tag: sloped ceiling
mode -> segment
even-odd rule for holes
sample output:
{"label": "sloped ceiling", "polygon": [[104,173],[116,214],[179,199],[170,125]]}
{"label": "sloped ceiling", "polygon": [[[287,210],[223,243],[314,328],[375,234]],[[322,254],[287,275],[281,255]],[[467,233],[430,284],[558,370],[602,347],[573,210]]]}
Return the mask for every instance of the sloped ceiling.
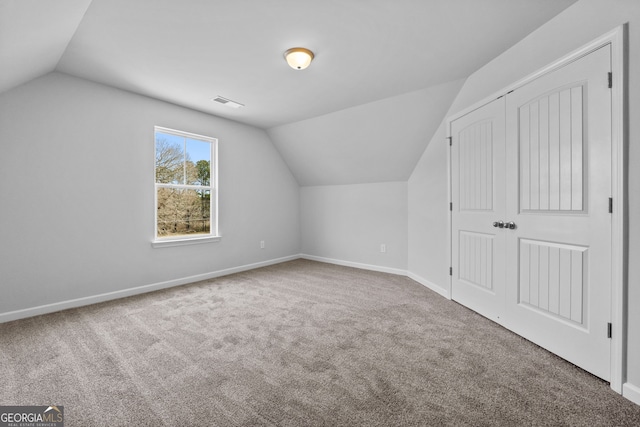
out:
{"label": "sloped ceiling", "polygon": [[[415,131],[428,131],[442,104],[450,105],[455,82],[466,77],[577,0],[129,0],[0,0],[0,60],[4,67],[0,77],[0,93],[54,70],[266,129],[285,158],[297,179],[305,185],[381,181],[410,175],[413,155],[425,147],[431,135],[425,135],[420,145]],[[284,50],[299,45],[313,50],[317,56],[309,69],[300,72],[289,68],[282,57]],[[210,101],[219,95],[246,105],[243,109],[232,109]],[[392,155],[372,135],[374,129],[405,158]],[[328,150],[316,150],[320,135],[339,138]],[[391,159],[399,166],[392,174],[377,166]],[[315,172],[309,168],[309,152],[315,150]],[[406,106],[389,107],[404,94]],[[353,165],[366,162],[376,166],[367,171]],[[369,124],[363,128],[366,112]]]}
{"label": "sloped ceiling", "polygon": [[310,119],[269,129],[268,133],[296,177],[301,186],[366,183],[375,182],[406,181],[464,82],[463,79],[452,82],[369,103]]}
{"label": "sloped ceiling", "polygon": [[57,66],[61,57],[68,45],[92,0],[57,0],[53,1],[31,0],[0,0],[0,94],[10,89],[53,71]]}

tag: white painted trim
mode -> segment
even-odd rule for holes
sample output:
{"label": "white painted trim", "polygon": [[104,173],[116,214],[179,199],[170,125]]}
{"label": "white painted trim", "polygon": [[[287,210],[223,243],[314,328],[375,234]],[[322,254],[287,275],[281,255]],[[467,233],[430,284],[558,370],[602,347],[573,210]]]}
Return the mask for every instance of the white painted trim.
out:
{"label": "white painted trim", "polygon": [[640,406],[640,387],[631,384],[627,382],[623,384],[622,391],[622,395],[627,399]]}
{"label": "white painted trim", "polygon": [[155,240],[151,242],[151,246],[154,248],[169,247],[191,245],[197,244],[218,242],[221,240],[221,236],[207,236],[205,237],[194,237],[178,239]]}
{"label": "white painted trim", "polygon": [[[154,154],[157,148],[156,145],[156,134],[159,132],[184,138],[185,149],[186,151],[186,139],[191,139],[210,142],[210,182],[208,186],[200,185],[177,184],[165,183],[157,183],[156,178],[155,160],[154,163],[153,179],[154,185],[154,238],[151,244],[154,248],[186,245],[185,241],[192,240],[194,244],[213,242],[220,241],[218,215],[218,139],[211,137],[191,133],[158,126],[154,126]],[[158,237],[158,188],[181,189],[187,189],[209,191],[210,233],[204,237],[200,236],[196,237],[188,235],[166,239]]]}
{"label": "white painted trim", "polygon": [[446,140],[448,145],[447,150],[447,166],[449,173],[447,173],[447,185],[448,199],[449,203],[447,207],[448,212],[447,219],[447,228],[449,231],[449,238],[446,243],[446,248],[449,260],[449,277],[446,290],[447,294],[446,298],[452,299],[452,269],[453,255],[452,251],[453,243],[452,214],[453,214],[451,206],[453,202],[452,181],[451,171],[452,169],[452,137],[450,129],[452,122],[448,122],[445,132],[447,136]]}
{"label": "white painted trim", "polygon": [[0,313],[0,323],[51,313],[59,311],[103,302],[150,292],[195,282],[228,275],[293,260],[301,258],[298,254],[294,255],[235,267],[197,275],[190,276],[158,283],[147,285],[111,292],[65,301],[19,310],[4,313]]}
{"label": "white painted trim", "polygon": [[[614,200],[614,207],[612,217],[612,240],[611,321],[614,331],[611,342],[610,386],[615,392],[622,393],[625,379],[624,352],[627,337],[624,318],[626,318],[624,289],[625,285],[625,205],[625,181],[626,177],[625,164],[627,146],[624,123],[625,117],[625,38],[627,24],[623,24],[578,49],[474,104],[446,118],[446,137],[451,136],[451,126],[453,121],[538,78],[562,67],[606,45],[611,45],[611,61],[613,79],[612,98],[612,196]],[[451,200],[451,164],[449,164],[449,197]],[[451,266],[453,253],[449,253],[449,262]],[[449,220],[450,240],[453,231]]]}
{"label": "white painted trim", "polygon": [[328,258],[305,254],[301,254],[300,258],[320,262],[350,267],[367,270],[388,273],[398,275],[405,276],[415,281],[445,298],[450,299],[450,292],[447,288],[440,286],[409,271],[400,269],[353,262]]}
{"label": "white painted trim", "polygon": [[415,281],[445,298],[450,299],[450,292],[447,288],[440,286],[409,271],[400,269],[353,262],[328,258],[305,254],[299,255],[303,259],[332,264],[362,269],[387,273],[398,275],[405,276]]}
{"label": "white painted trim", "polygon": [[367,270],[387,273],[397,275],[407,276],[408,275],[406,270],[398,269],[389,267],[379,266],[367,264],[348,261],[334,259],[328,258],[305,254],[301,254],[299,258],[315,261],[344,266]]}
{"label": "white painted trim", "polygon": [[417,275],[411,272],[407,272],[407,277],[415,281],[429,289],[437,293],[443,297],[451,300],[450,294],[450,290],[443,287],[437,285],[432,282]]}
{"label": "white painted trim", "polygon": [[319,262],[356,268],[366,270],[382,272],[397,275],[406,276],[430,289],[446,298],[449,298],[446,289],[405,270],[388,267],[367,264],[334,259],[304,254],[298,254],[289,256],[201,274],[171,280],[137,287],[54,303],[4,313],[0,313],[0,323],[8,322],[21,319],[89,305],[137,295],[214,278],[299,259],[306,259]]}
{"label": "white painted trim", "polygon": [[624,60],[626,24],[619,27],[608,34],[611,45],[611,70],[613,79],[612,90],[612,182],[613,211],[611,229],[612,235],[611,318],[613,330],[611,345],[611,378],[610,385],[612,389],[619,393],[623,393],[623,384],[626,380],[625,374],[626,367],[623,365],[627,335],[625,320],[627,316],[624,292],[626,267],[625,262],[625,192],[625,181],[626,177],[625,164],[626,155],[625,114],[625,64]]}
{"label": "white painted trim", "polygon": [[154,126],[154,135],[156,131],[157,132],[168,133],[178,136],[190,139],[206,140],[207,141],[213,143],[218,141],[217,138],[212,137],[183,131],[159,126]]}

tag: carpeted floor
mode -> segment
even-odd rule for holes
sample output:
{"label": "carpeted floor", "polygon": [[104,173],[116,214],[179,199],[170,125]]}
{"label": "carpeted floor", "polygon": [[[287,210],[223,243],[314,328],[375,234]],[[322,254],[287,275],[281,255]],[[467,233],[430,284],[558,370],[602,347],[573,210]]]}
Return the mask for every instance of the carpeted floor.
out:
{"label": "carpeted floor", "polygon": [[583,426],[640,426],[640,408],[613,392],[607,384],[461,306],[443,298],[407,278],[302,260],[295,261],[144,295],[8,323],[0,324],[0,405],[64,405],[66,426],[443,426],[524,425]]}

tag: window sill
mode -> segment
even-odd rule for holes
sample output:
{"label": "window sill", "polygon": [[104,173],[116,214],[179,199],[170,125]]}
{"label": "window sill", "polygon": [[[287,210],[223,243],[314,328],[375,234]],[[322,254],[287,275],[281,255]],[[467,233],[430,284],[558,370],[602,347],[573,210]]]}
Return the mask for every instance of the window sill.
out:
{"label": "window sill", "polygon": [[155,248],[182,246],[218,242],[221,240],[221,236],[209,236],[205,237],[200,237],[180,239],[169,239],[155,240],[151,242],[152,247]]}

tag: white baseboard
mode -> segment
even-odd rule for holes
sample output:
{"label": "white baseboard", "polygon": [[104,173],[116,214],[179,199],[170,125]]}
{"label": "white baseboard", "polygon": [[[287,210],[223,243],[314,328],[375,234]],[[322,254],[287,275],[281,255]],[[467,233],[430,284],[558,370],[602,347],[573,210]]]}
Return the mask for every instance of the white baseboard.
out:
{"label": "white baseboard", "polygon": [[301,258],[315,261],[356,268],[387,273],[404,276],[408,277],[444,297],[451,300],[449,290],[435,284],[413,273],[406,270],[398,269],[387,267],[366,264],[347,261],[328,258],[305,254],[300,254]]}
{"label": "white baseboard", "polygon": [[449,290],[437,285],[432,282],[417,275],[411,272],[408,272],[407,276],[413,280],[433,291],[448,299],[451,299],[450,291]]}
{"label": "white baseboard", "polygon": [[228,275],[284,262],[299,259],[300,255],[296,254],[291,256],[284,257],[226,269],[152,284],[80,298],[34,307],[4,313],[0,313],[0,323],[51,313],[67,309],[74,308],[145,293],[195,282]]}
{"label": "white baseboard", "polygon": [[408,277],[446,298],[451,298],[447,290],[406,270],[328,258],[304,254],[298,254],[289,256],[245,265],[197,275],[111,292],[28,308],[4,313],[0,313],[0,323],[12,321],[21,319],[89,305],[164,289],[250,270],[301,258],[321,262],[367,270],[381,272]]}
{"label": "white baseboard", "polygon": [[407,276],[407,271],[405,270],[388,267],[353,262],[321,257],[305,254],[300,254],[300,258],[321,262],[338,265],[357,268],[366,270],[375,271],[393,274],[398,275]]}
{"label": "white baseboard", "polygon": [[627,382],[623,384],[623,396],[634,403],[638,405],[640,405],[640,387],[631,384]]}

